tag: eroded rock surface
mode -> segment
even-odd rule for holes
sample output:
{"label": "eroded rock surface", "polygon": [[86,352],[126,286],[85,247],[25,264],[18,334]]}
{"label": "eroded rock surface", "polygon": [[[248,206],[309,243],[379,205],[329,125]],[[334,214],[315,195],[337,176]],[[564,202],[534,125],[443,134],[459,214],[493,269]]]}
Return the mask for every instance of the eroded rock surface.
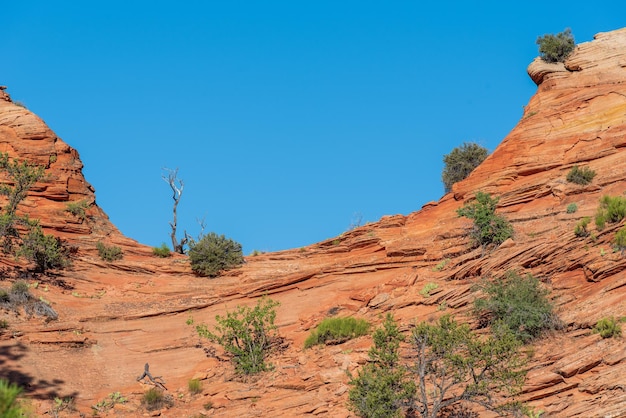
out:
{"label": "eroded rock surface", "polygon": [[[469,310],[474,294],[471,286],[482,277],[502,275],[509,270],[533,274],[547,285],[565,329],[537,341],[522,400],[554,417],[626,416],[626,345],[623,339],[603,339],[591,330],[596,321],[605,316],[626,317],[626,256],[613,250],[612,239],[622,224],[612,225],[583,239],[573,234],[575,224],[584,216],[594,216],[601,195],[623,195],[626,183],[626,29],[596,35],[596,40],[579,45],[564,66],[551,70],[535,60],[527,70],[539,87],[518,124],[479,168],[440,199],[407,216],[390,216],[306,248],[248,257],[246,265],[213,280],[194,277],[184,256],[162,259],[152,256],[151,249],[122,236],[95,204],[94,191],[82,176],[79,155],[62,141],[36,116],[11,102],[5,93],[0,99],[0,151],[48,166],[49,178],[34,188],[23,207],[49,230],[79,247],[73,266],[56,276],[33,278],[39,284],[33,293],[50,301],[60,318],[50,322],[3,314],[11,325],[0,337],[1,374],[19,379],[42,413],[52,406],[54,396],[75,396],[79,411],[85,412],[112,392],[122,392],[130,401],[109,411],[108,416],[136,416],[144,413],[139,402],[146,386],[136,381],[147,361],[153,374],[163,376],[175,405],[162,416],[303,416],[347,417],[348,371],[354,373],[366,361],[371,338],[364,337],[337,345],[301,349],[310,329],[329,314],[362,316],[378,324],[381,314],[391,311],[406,329],[413,321],[428,320],[448,312],[472,321]],[[189,317],[212,324],[215,316],[242,304],[251,304],[264,293],[281,302],[276,319],[285,344],[271,359],[276,369],[246,382],[235,377],[219,348],[215,354],[185,323]],[[479,190],[500,197],[499,210],[515,227],[515,237],[494,251],[469,250],[466,232],[469,220],[457,217],[456,211]],[[98,259],[94,244],[101,239],[124,248],[125,259],[108,264]],[[566,174],[575,165],[589,167],[598,173],[591,184],[582,186],[566,182]],[[90,205],[87,219],[79,221],[65,211],[66,202],[85,199]],[[186,388],[189,378],[202,379],[203,394],[191,396]],[[427,282],[439,285],[425,298],[420,292]],[[8,273],[17,264],[11,258],[2,259]],[[575,202],[579,211],[567,214],[566,207]]]}

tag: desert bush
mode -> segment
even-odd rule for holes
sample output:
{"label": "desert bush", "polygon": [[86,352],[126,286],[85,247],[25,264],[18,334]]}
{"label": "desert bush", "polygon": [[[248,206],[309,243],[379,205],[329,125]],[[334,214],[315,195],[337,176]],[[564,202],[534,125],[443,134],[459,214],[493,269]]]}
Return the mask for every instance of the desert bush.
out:
{"label": "desert bush", "polygon": [[[226,317],[218,315],[215,317],[217,324],[211,332],[205,324],[196,325],[196,330],[200,337],[204,337],[215,343],[219,344],[232,358],[236,372],[242,374],[254,374],[268,370],[271,366],[265,362],[272,346],[278,340],[277,328],[274,324],[278,302],[266,297],[259,299],[255,307],[239,306],[232,312],[227,312]],[[193,324],[193,320],[189,320],[188,324]]]}
{"label": "desert bush", "polygon": [[612,196],[604,195],[600,200],[600,204],[595,216],[596,227],[600,230],[604,229],[607,223],[615,223],[620,221],[626,217],[626,198],[619,196]]}
{"label": "desert bush", "polygon": [[67,252],[62,243],[61,239],[52,235],[44,234],[42,229],[38,224],[34,224],[23,238],[22,244],[18,250],[17,254],[34,263],[38,272],[45,273],[48,269],[65,268],[69,264],[69,260],[67,256]]}
{"label": "desert bush", "polygon": [[123,253],[120,247],[114,246],[108,246],[103,243],[100,240],[96,245],[98,252],[100,258],[105,261],[110,262],[122,259],[123,257]]}
{"label": "desert bush", "polygon": [[573,51],[575,47],[575,41],[570,29],[568,28],[557,34],[548,34],[538,37],[536,44],[539,45],[539,52],[542,59],[548,63],[563,62]]}
{"label": "desert bush", "polygon": [[171,395],[164,394],[162,390],[156,387],[152,387],[146,391],[142,397],[141,402],[144,407],[149,411],[165,408],[163,407],[170,407],[174,404]]}
{"label": "desert bush", "polygon": [[202,392],[202,382],[198,379],[190,379],[188,382],[188,389],[190,393],[194,395]]}
{"label": "desert bush", "polygon": [[168,246],[164,243],[162,243],[160,247],[154,247],[153,250],[153,254],[158,257],[162,258],[166,258],[171,256],[171,252]]}
{"label": "desert bush", "polygon": [[588,235],[589,235],[589,233],[587,227],[591,220],[591,218],[589,217],[583,217],[580,221],[579,220],[575,226],[574,231],[574,232],[577,237],[584,237]]}
{"label": "desert bush", "polygon": [[586,185],[590,183],[596,175],[596,172],[587,167],[579,168],[578,166],[574,166],[568,173],[566,178],[568,182],[570,182],[581,185]]}
{"label": "desert bush", "polygon": [[19,403],[18,399],[23,390],[19,386],[4,379],[0,379],[0,417],[7,418],[21,418],[27,416],[25,412]]}
{"label": "desert bush", "polygon": [[605,317],[599,320],[596,324],[593,330],[594,333],[598,333],[602,338],[606,338],[617,337],[621,335],[621,325],[617,319],[611,316],[612,317]]}
{"label": "desert bush", "polygon": [[109,396],[91,407],[95,411],[93,411],[95,416],[101,412],[105,412],[113,407],[117,404],[125,404],[128,400],[119,392],[114,392],[107,395]]}
{"label": "desert bush", "polygon": [[314,329],[310,333],[304,344],[304,349],[309,348],[314,345],[331,343],[339,343],[368,334],[370,324],[365,320],[352,317],[347,317],[341,318],[337,317],[335,318],[326,318]]}
{"label": "desert bush", "polygon": [[578,207],[576,203],[570,203],[567,207],[566,209],[566,213],[571,214],[577,212]]}
{"label": "desert bush", "polygon": [[430,297],[430,293],[434,290],[438,288],[438,284],[433,282],[427,282],[420,291],[420,295],[421,295],[425,298],[426,298]]}
{"label": "desert bush", "polygon": [[407,374],[407,368],[400,364],[399,347],[405,338],[400,332],[396,322],[390,313],[388,314],[382,326],[376,329],[373,335],[374,345],[369,352],[369,362],[359,370],[358,375],[351,378],[349,383],[352,387],[349,392],[349,408],[361,417],[374,418],[402,417],[411,404],[415,395],[416,387],[414,383]]}
{"label": "desert bush", "polygon": [[624,251],[626,248],[626,226],[621,228],[616,232],[614,239],[615,247],[617,250]]}
{"label": "desert bush", "polygon": [[223,235],[218,235],[214,233],[209,233],[196,242],[189,243],[189,256],[192,270],[197,274],[209,277],[216,277],[223,271],[234,268],[241,265],[244,261],[241,244],[227,238]]}
{"label": "desert bush", "polygon": [[502,216],[495,213],[496,207],[498,202],[498,198],[493,198],[488,194],[479,191],[476,195],[476,201],[465,206],[457,210],[458,215],[472,219],[474,223],[473,227],[470,232],[470,237],[474,245],[486,247],[491,244],[499,245],[507,239],[513,236],[513,229],[510,223]]}
{"label": "desert bush", "polygon": [[464,143],[462,146],[455,148],[448,154],[443,156],[444,168],[442,174],[442,181],[444,184],[445,193],[449,192],[454,184],[464,179],[479,165],[486,159],[489,154],[487,149],[475,143]]}
{"label": "desert bush", "polygon": [[560,328],[560,322],[557,316],[553,312],[553,306],[547,297],[549,291],[541,286],[540,281],[531,275],[521,277],[513,272],[509,272],[506,276],[498,280],[484,282],[479,286],[486,296],[474,300],[474,311],[482,326],[505,327],[512,332],[514,336],[523,342],[527,342],[537,337],[546,330]]}
{"label": "desert bush", "polygon": [[84,200],[74,202],[68,202],[66,205],[66,211],[68,212],[82,221],[86,221],[86,210],[90,205]]}

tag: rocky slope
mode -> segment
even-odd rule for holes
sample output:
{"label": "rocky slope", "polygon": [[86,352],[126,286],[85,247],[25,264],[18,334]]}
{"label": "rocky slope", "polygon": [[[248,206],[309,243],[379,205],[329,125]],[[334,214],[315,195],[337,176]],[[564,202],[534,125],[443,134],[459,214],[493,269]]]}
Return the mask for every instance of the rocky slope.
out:
{"label": "rocky slope", "polygon": [[[590,330],[598,319],[607,316],[626,316],[626,258],[611,247],[617,224],[595,233],[596,238],[577,238],[573,232],[577,220],[594,214],[602,194],[623,195],[626,185],[626,29],[597,35],[594,41],[579,45],[565,64],[546,64],[536,59],[527,70],[539,89],[526,107],[522,119],[487,160],[448,194],[408,216],[391,216],[306,248],[248,257],[245,266],[213,280],[194,277],[184,256],[161,259],[152,256],[151,250],[121,235],[95,203],[94,191],[82,176],[78,153],[60,140],[39,118],[0,95],[0,151],[46,165],[48,177],[34,188],[21,208],[41,220],[46,230],[79,247],[72,267],[52,276],[29,277],[35,295],[50,300],[60,319],[48,322],[7,313],[0,314],[11,326],[0,335],[0,374],[23,383],[40,415],[52,409],[54,397],[75,397],[77,412],[62,411],[69,416],[91,413],[90,408],[113,392],[121,392],[130,401],[102,415],[135,416],[144,414],[139,401],[147,386],[136,381],[147,361],[153,374],[162,376],[175,405],[158,413],[171,418],[205,414],[215,416],[352,416],[346,407],[348,371],[354,372],[365,360],[372,339],[364,337],[338,345],[302,350],[303,342],[312,326],[331,313],[358,315],[378,324],[381,314],[391,311],[405,328],[414,321],[430,320],[446,312],[471,321],[468,311],[474,296],[471,287],[480,277],[501,275],[510,270],[532,273],[546,284],[566,328],[537,342],[522,399],[553,417],[626,417],[626,345],[623,339],[602,339]],[[229,364],[207,354],[207,347],[185,323],[189,317],[212,324],[215,316],[242,304],[251,304],[264,293],[281,302],[276,320],[286,344],[272,359],[275,369],[247,382],[236,379]],[[501,197],[498,210],[512,222],[516,236],[492,252],[469,251],[466,231],[469,221],[458,217],[456,211],[479,190]],[[598,173],[591,184],[582,187],[564,180],[573,165],[587,166]],[[125,259],[108,264],[99,259],[94,245],[99,241],[121,246]],[[91,204],[84,222],[66,212],[66,202],[82,200]],[[27,267],[4,257],[4,287]],[[203,394],[191,396],[185,386],[192,377],[203,379]],[[439,285],[428,299],[419,293],[429,281]],[[577,203],[578,212],[566,214],[568,204]],[[214,408],[207,411],[202,406],[210,402]]]}

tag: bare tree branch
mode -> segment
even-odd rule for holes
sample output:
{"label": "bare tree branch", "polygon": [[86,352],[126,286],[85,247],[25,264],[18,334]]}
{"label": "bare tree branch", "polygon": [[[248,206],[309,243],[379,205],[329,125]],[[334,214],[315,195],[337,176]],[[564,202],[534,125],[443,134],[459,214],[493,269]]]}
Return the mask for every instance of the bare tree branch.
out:
{"label": "bare tree branch", "polygon": [[167,177],[164,173],[162,177],[165,182],[168,183],[173,193],[173,220],[169,223],[171,228],[171,239],[174,252],[184,254],[184,247],[188,240],[186,232],[184,237],[179,244],[176,236],[177,226],[177,207],[181,199],[184,187],[183,180],[178,178],[178,168],[173,170],[168,168],[162,168],[163,171],[167,172]]}

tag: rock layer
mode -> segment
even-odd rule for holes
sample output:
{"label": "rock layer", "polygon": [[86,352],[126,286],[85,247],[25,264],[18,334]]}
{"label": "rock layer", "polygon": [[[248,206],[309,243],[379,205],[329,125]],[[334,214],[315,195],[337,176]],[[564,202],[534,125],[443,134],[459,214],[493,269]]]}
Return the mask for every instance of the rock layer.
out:
{"label": "rock layer", "polygon": [[[414,321],[429,320],[448,312],[473,323],[469,310],[474,294],[471,286],[482,277],[497,277],[511,270],[535,275],[547,286],[565,328],[533,343],[535,352],[521,399],[555,417],[626,416],[626,345],[623,339],[603,339],[591,331],[596,321],[605,316],[626,317],[626,257],[612,249],[612,241],[621,224],[610,226],[583,239],[573,234],[575,224],[584,216],[594,216],[601,195],[622,195],[626,189],[626,29],[597,35],[594,41],[578,45],[564,66],[549,67],[536,60],[527,69],[538,87],[518,124],[496,149],[467,179],[455,185],[450,193],[407,216],[389,216],[326,241],[300,249],[248,257],[244,266],[212,280],[192,276],[186,257],[154,258],[150,250],[121,235],[96,205],[93,190],[82,177],[79,157],[33,114],[11,103],[6,94],[0,104],[0,151],[48,165],[51,177],[31,192],[24,206],[51,231],[80,246],[72,267],[54,277],[32,278],[40,284],[33,292],[51,302],[60,319],[47,323],[21,316],[9,316],[10,330],[2,334],[0,349],[3,373],[23,383],[41,413],[53,406],[54,396],[75,396],[78,409],[84,412],[113,392],[119,391],[130,400],[101,415],[134,416],[143,412],[139,399],[147,387],[136,381],[147,361],[154,375],[162,375],[175,403],[163,416],[295,416],[310,415],[347,417],[348,372],[354,372],[366,361],[371,339],[367,336],[338,345],[301,349],[310,329],[327,315],[357,315],[379,323],[381,313],[392,312],[405,330]],[[285,344],[271,357],[275,370],[246,381],[235,377],[223,354],[198,338],[185,323],[189,317],[212,324],[214,316],[241,304],[251,304],[264,293],[281,302],[276,319]],[[468,220],[457,217],[456,210],[482,190],[500,198],[498,211],[512,222],[516,236],[493,251],[469,250],[467,235]],[[125,258],[112,264],[99,260],[94,249],[97,240],[108,239],[124,248]],[[582,187],[564,180],[574,165],[589,167],[598,173],[591,184]],[[91,203],[88,220],[81,224],[64,212],[64,202],[83,199]],[[185,386],[190,378],[202,379],[202,394],[190,395]],[[439,285],[427,298],[420,292],[427,282]],[[572,202],[579,208],[574,214],[565,210]]]}

